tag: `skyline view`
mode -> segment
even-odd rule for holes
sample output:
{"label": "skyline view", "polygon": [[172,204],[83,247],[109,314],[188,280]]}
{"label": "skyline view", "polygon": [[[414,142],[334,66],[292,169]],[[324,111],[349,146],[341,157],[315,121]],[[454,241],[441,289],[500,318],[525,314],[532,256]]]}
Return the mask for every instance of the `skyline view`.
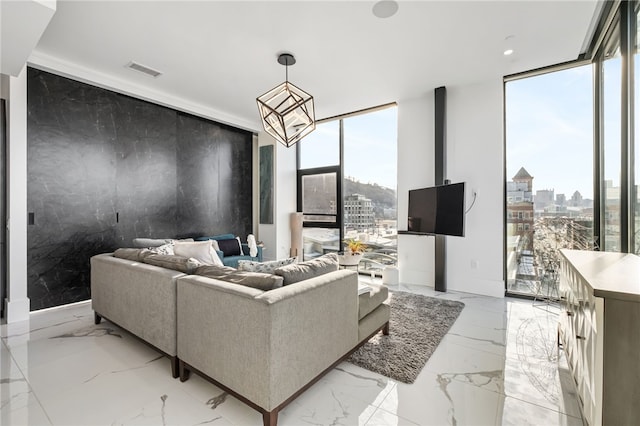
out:
{"label": "skyline view", "polygon": [[592,92],[592,73],[590,64],[561,71],[508,82],[505,86],[506,126],[506,180],[510,181],[520,168],[524,167],[533,178],[533,195],[538,190],[554,189],[555,194],[564,194],[568,199],[577,189],[584,198],[593,198],[593,119]]}

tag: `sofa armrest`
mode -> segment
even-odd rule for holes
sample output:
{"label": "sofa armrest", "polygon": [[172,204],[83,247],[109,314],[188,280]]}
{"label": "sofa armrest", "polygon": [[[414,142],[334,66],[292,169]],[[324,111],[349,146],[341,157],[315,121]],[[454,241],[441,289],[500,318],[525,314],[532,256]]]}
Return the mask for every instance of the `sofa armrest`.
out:
{"label": "sofa armrest", "polygon": [[358,339],[357,272],[348,270],[340,270],[318,277],[266,292],[234,285],[203,277],[185,276],[178,280],[178,357],[188,364],[243,396],[266,410],[271,411],[325,370],[355,346]]}
{"label": "sofa armrest", "polygon": [[109,253],[91,257],[91,287],[92,307],[96,313],[116,323],[169,355],[173,356],[177,355],[176,344],[176,279],[186,275],[177,271],[129,260],[114,257]]}

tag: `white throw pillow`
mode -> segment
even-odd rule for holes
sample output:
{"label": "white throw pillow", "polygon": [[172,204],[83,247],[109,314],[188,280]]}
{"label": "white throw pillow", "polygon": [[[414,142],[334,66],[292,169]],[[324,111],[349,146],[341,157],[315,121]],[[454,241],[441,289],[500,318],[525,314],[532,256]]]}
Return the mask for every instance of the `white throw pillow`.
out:
{"label": "white throw pillow", "polygon": [[208,241],[196,242],[184,242],[176,241],[173,248],[174,254],[177,255],[189,258],[193,258],[205,265],[211,265],[224,266],[213,247],[212,243],[209,239]]}
{"label": "white throw pillow", "polygon": [[252,261],[246,260],[238,260],[238,269],[243,271],[252,272],[257,272],[273,274],[276,268],[292,264],[297,262],[297,257],[293,257],[281,260],[261,262]]}

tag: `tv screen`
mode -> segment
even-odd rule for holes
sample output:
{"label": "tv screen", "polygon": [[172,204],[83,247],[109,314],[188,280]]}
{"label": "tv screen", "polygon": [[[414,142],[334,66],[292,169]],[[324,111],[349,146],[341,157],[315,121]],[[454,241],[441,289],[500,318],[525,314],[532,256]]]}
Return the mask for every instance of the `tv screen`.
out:
{"label": "tv screen", "polygon": [[458,236],[464,236],[465,200],[465,182],[411,190],[409,190],[408,215],[408,231],[416,233]]}

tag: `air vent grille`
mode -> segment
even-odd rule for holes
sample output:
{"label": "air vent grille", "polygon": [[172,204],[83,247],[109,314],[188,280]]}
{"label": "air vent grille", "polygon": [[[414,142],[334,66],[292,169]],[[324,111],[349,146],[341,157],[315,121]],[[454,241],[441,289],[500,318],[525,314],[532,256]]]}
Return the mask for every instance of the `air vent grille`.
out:
{"label": "air vent grille", "polygon": [[159,71],[133,61],[131,61],[125,66],[128,68],[146,74],[155,78],[163,74]]}

